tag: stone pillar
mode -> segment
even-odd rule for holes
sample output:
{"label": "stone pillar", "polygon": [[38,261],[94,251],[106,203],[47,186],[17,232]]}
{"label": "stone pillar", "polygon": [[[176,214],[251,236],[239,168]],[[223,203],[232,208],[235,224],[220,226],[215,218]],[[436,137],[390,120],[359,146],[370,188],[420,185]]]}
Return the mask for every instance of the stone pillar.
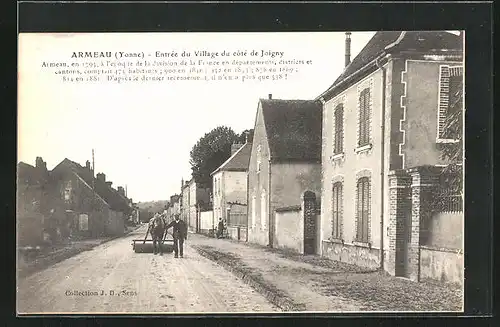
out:
{"label": "stone pillar", "polygon": [[389,241],[389,249],[385,257],[385,261],[384,265],[387,272],[391,275],[401,275],[400,269],[403,264],[400,251],[404,248],[404,231],[402,222],[404,221],[405,215],[411,211],[410,191],[411,177],[403,170],[394,170],[389,173],[389,222],[387,228],[387,234]]}
{"label": "stone pillar", "polygon": [[422,166],[409,169],[408,172],[412,178],[412,193],[411,242],[408,250],[409,262],[409,279],[420,281],[420,244],[424,245],[428,234],[428,228],[432,215],[433,197],[439,182],[439,168],[428,166]]}

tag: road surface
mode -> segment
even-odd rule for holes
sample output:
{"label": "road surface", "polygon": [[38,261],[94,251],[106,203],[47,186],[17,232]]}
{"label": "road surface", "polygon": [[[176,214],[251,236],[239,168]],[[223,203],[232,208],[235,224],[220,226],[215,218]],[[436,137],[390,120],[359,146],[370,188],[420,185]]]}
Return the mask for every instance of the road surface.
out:
{"label": "road surface", "polygon": [[275,312],[280,310],[270,304],[266,299],[236,277],[211,261],[201,256],[189,246],[189,238],[185,245],[184,258],[174,258],[172,254],[157,255],[135,253],[131,246],[131,240],[144,237],[146,225],[125,237],[108,242],[18,281],[17,296],[17,313],[164,313],[223,312]]}

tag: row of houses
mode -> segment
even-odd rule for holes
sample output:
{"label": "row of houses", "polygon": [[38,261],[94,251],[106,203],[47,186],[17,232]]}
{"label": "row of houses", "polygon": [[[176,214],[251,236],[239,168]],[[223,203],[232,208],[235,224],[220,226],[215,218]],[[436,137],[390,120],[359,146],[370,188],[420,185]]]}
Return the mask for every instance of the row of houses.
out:
{"label": "row of houses", "polygon": [[[213,173],[213,190],[199,189],[193,181],[183,182],[181,194],[175,199],[180,203],[176,208],[194,232],[214,227],[219,217],[227,221],[230,236],[235,239],[277,248],[289,248],[304,254],[316,254],[365,267],[383,270],[393,275],[418,280],[429,279],[463,283],[463,198],[461,194],[452,194],[443,200],[444,205],[437,206],[435,199],[443,193],[442,171],[450,162],[441,156],[443,149],[460,141],[446,130],[445,117],[458,107],[463,111],[463,36],[445,32],[414,32],[378,31],[354,59],[350,59],[350,33],[346,33],[345,68],[329,88],[312,100],[291,100],[273,99],[272,95],[258,101],[254,126],[254,136],[244,144],[235,145],[230,158]],[[199,203],[211,202],[213,210],[205,211]]]}
{"label": "row of houses", "polygon": [[22,162],[18,163],[17,200],[17,233],[19,246],[30,246],[58,242],[74,238],[92,238],[123,235],[126,224],[137,224],[139,219],[137,206],[126,196],[124,188],[119,186],[115,189],[104,173],[99,173],[95,175],[89,161],[83,166],[66,158],[50,171],[41,157],[37,157],[35,166]]}

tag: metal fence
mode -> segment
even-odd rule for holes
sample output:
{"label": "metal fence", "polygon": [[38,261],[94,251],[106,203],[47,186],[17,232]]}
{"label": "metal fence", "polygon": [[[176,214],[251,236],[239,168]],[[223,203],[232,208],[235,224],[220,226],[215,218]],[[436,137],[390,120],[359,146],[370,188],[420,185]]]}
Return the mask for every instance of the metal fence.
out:
{"label": "metal fence", "polygon": [[245,213],[233,213],[231,212],[228,218],[227,224],[229,225],[227,226],[247,226],[247,214]]}
{"label": "metal fence", "polygon": [[435,195],[435,210],[439,212],[463,212],[463,195],[462,190],[463,184],[461,172],[454,172],[452,173],[442,174],[440,177],[440,182]]}

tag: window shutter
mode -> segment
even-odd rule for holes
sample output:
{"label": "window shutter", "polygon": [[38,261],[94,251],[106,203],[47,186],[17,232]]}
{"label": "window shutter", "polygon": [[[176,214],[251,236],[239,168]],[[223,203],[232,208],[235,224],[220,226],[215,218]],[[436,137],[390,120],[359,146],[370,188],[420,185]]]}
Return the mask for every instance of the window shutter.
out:
{"label": "window shutter", "polygon": [[449,100],[449,90],[450,74],[450,70],[449,66],[440,66],[439,89],[439,97],[438,120],[438,138],[444,138],[444,129],[446,114],[448,110]]}
{"label": "window shutter", "polygon": [[340,220],[341,219],[342,219],[341,215],[342,195],[342,184],[339,182],[334,185],[333,190],[333,206],[332,229],[332,236],[336,238],[340,238],[341,236],[340,225],[341,227]]}
{"label": "window shutter", "polygon": [[370,183],[368,177],[364,177],[359,179],[357,186],[357,225],[356,227],[357,231],[356,240],[362,242],[369,242],[369,224],[370,194]]}
{"label": "window shutter", "polygon": [[340,104],[336,107],[335,112],[335,131],[334,136],[335,134],[334,145],[334,153],[337,154],[343,152],[343,106],[344,105]]}
{"label": "window shutter", "polygon": [[362,227],[363,223],[362,214],[362,184],[361,179],[358,183],[357,190],[357,237],[356,237],[358,241],[361,240],[362,236]]}
{"label": "window shutter", "polygon": [[364,242],[368,242],[368,229],[369,211],[369,207],[370,203],[369,198],[369,189],[370,187],[369,182],[366,178],[363,182],[363,240]]}
{"label": "window shutter", "polygon": [[358,131],[358,145],[359,147],[362,143],[363,131],[364,124],[363,126],[364,114],[364,103],[363,90],[360,94],[359,103],[359,119],[358,126],[359,124]]}
{"label": "window shutter", "polygon": [[337,186],[336,183],[333,187],[333,199],[332,226],[332,236],[335,237],[336,237],[337,233],[337,222],[338,214],[337,216],[338,210],[338,198],[337,200],[338,192]]}
{"label": "window shutter", "polygon": [[369,113],[370,89],[366,88],[360,93],[359,102],[359,121],[358,142],[358,146],[362,146],[368,144],[369,140]]}
{"label": "window shutter", "polygon": [[362,114],[360,123],[362,128],[361,129],[360,141],[360,145],[364,145],[365,135],[365,121],[366,109],[365,94],[365,90],[363,90],[361,97],[362,97],[361,108],[362,108],[361,111]]}

